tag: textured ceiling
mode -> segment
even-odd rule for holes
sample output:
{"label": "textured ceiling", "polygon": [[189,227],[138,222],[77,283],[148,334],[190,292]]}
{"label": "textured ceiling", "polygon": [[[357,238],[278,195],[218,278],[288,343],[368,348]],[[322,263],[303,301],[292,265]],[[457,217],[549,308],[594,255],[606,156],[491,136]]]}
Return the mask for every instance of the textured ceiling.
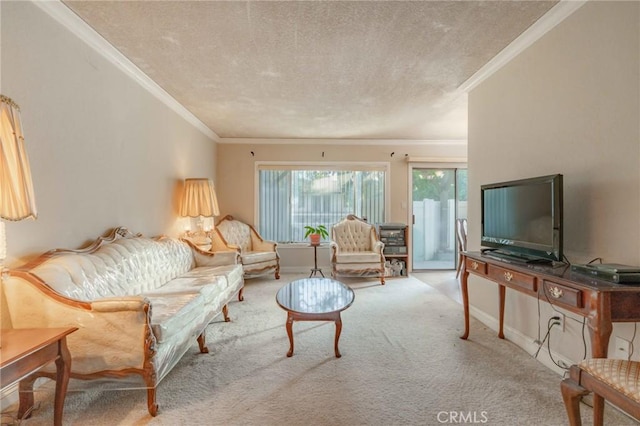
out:
{"label": "textured ceiling", "polygon": [[63,2],[221,138],[319,138],[453,140],[467,138],[467,99],[457,88],[552,7],[557,1],[383,1],[379,2],[351,1],[67,1]]}

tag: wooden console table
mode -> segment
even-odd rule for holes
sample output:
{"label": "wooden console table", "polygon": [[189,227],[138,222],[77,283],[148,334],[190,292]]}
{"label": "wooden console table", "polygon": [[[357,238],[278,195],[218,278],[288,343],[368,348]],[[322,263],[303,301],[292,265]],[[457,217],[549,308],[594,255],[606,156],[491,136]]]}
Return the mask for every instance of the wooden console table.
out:
{"label": "wooden console table", "polygon": [[497,283],[499,296],[499,337],[504,339],[503,326],[506,287],[545,301],[586,318],[591,342],[592,358],[606,358],[613,322],[640,322],[640,286],[617,284],[570,272],[569,266],[557,267],[509,263],[486,256],[478,252],[464,252],[463,257],[461,287],[464,311],[465,329],[462,339],[467,339],[469,332],[469,319],[468,276],[472,273]]}
{"label": "wooden console table", "polygon": [[[71,364],[71,359],[66,342],[66,336],[78,329],[72,328],[18,329],[2,329],[0,333],[0,387],[4,388],[24,379],[33,373],[51,362],[56,361],[56,381],[54,415],[54,425],[61,425],[63,411]],[[27,410],[33,405],[33,392],[26,395],[20,393],[20,406],[18,417],[22,418]]]}

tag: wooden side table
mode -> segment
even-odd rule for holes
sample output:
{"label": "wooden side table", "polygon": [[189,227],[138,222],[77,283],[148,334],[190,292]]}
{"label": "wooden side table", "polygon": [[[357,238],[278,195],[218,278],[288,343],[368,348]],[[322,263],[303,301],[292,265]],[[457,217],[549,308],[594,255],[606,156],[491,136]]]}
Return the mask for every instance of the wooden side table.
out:
{"label": "wooden side table", "polygon": [[[54,426],[62,425],[62,419],[64,404],[71,366],[71,358],[66,341],[66,336],[77,330],[76,326],[71,328],[16,329],[1,329],[0,334],[0,387],[4,389],[26,378],[31,374],[45,366],[54,360],[56,364],[56,381],[54,415]],[[20,406],[18,417],[22,418],[27,410],[33,405],[33,392],[26,394],[20,394]]]}
{"label": "wooden side table", "polygon": [[311,269],[311,273],[309,277],[310,278],[316,276],[317,273],[321,273],[320,274],[324,279],[324,275],[321,269],[322,268],[318,268],[317,255],[317,249],[320,245],[320,243],[315,244],[311,243],[310,245],[313,247],[314,251],[314,268]]}

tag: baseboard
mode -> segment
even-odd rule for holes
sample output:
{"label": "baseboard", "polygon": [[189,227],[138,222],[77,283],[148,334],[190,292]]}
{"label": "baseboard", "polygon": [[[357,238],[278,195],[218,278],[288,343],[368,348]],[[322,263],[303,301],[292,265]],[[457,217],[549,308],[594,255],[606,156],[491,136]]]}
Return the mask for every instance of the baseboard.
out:
{"label": "baseboard", "polygon": [[296,274],[306,273],[310,273],[312,267],[291,266],[293,267],[281,267],[280,270],[281,273]]}
{"label": "baseboard", "polygon": [[[566,370],[555,364],[553,360],[562,365],[570,366],[575,363],[552,350],[549,352],[545,346],[538,353],[536,359],[548,368],[563,377]],[[515,344],[533,356],[538,351],[539,345],[535,342],[535,338],[526,335],[517,330],[507,326],[504,326],[505,339]],[[499,323],[497,319],[470,305],[470,314],[488,327],[496,332],[496,339]],[[470,330],[470,335],[473,335],[473,330]]]}

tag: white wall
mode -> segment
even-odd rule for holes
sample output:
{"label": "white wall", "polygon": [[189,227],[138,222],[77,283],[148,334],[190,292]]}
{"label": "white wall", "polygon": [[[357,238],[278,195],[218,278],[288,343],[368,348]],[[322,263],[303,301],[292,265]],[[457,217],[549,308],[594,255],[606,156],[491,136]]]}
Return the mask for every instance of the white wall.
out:
{"label": "white wall", "polygon": [[8,255],[7,266],[15,266],[48,249],[59,247],[76,248],[119,224],[146,235],[177,234],[177,197],[182,179],[188,177],[215,177],[216,143],[114,65],[31,2],[3,2],[1,6],[1,92],[20,105],[27,149],[31,164],[39,219],[7,224]]}
{"label": "white wall", "polygon": [[[480,184],[558,173],[564,174],[564,239],[565,253],[572,263],[583,263],[600,256],[604,261],[639,265],[640,260],[640,4],[636,2],[590,1],[469,94],[469,250],[479,250]],[[537,337],[539,323],[535,299],[508,291],[505,324],[513,333],[531,341]],[[497,285],[474,277],[470,282],[470,301],[485,318],[497,318]],[[569,320],[567,332],[552,335],[553,350],[575,362],[583,357],[581,323]],[[633,324],[615,324],[613,334],[630,339],[633,335]],[[543,301],[541,322],[544,336],[548,317],[554,313]],[[640,338],[636,338],[635,346],[640,348]],[[633,359],[640,359],[638,350]]]}

